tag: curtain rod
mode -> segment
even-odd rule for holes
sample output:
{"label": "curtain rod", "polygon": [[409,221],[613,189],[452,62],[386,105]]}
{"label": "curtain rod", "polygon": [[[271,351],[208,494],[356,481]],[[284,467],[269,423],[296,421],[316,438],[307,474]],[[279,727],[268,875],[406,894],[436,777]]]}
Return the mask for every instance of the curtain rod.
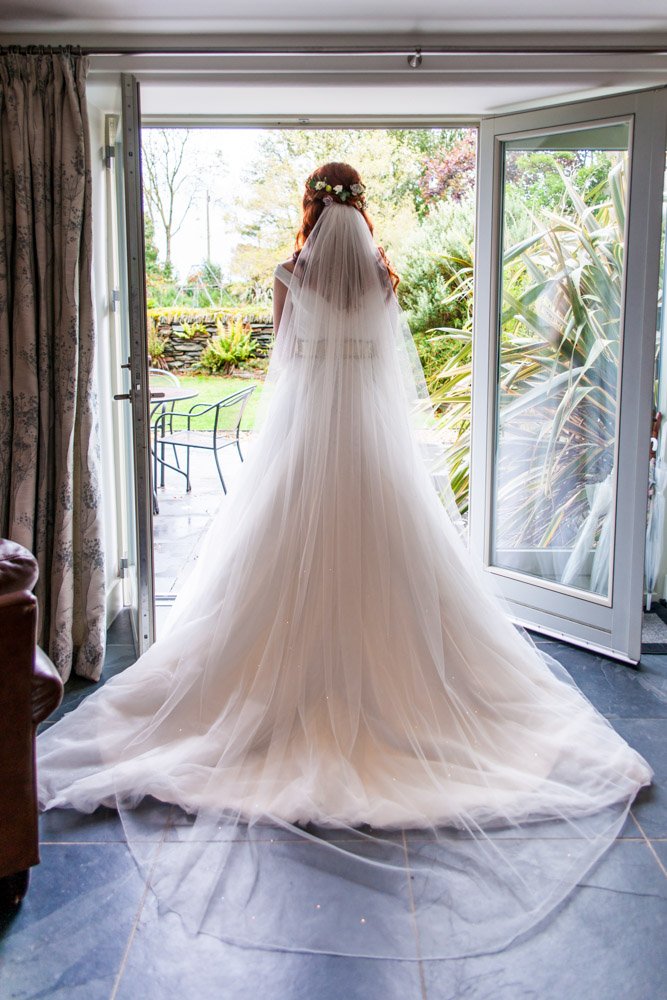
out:
{"label": "curtain rod", "polygon": [[142,55],[263,56],[305,56],[312,55],[327,56],[401,56],[408,57],[418,53],[422,56],[474,55],[545,55],[634,53],[652,55],[667,55],[667,46],[663,40],[661,43],[622,43],[600,47],[574,43],[555,47],[530,45],[501,47],[488,45],[471,47],[467,45],[440,45],[407,44],[403,46],[332,46],[308,44],[285,46],[171,46],[167,44],[143,45],[64,45],[34,44],[22,45],[0,44],[0,52],[30,53],[68,53],[87,56]]}
{"label": "curtain rod", "polygon": [[309,55],[401,56],[408,57],[418,51],[423,56],[472,55],[506,55],[525,54],[544,55],[589,54],[616,54],[626,52],[645,54],[667,55],[666,46],[629,47],[625,45],[601,48],[582,47],[552,48],[534,48],[526,47],[504,48],[482,47],[472,49],[462,46],[436,47],[413,46],[407,45],[403,48],[333,48],[314,46],[282,48],[258,48],[248,49],[236,47],[197,48],[133,47],[81,47],[83,55],[213,55],[258,56],[267,55],[282,56]]}

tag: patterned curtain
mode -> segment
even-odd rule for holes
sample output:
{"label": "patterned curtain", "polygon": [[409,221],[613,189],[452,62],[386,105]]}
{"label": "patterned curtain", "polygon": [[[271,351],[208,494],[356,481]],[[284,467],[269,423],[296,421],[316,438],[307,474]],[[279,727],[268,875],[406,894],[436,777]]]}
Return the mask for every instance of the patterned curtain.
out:
{"label": "patterned curtain", "polygon": [[85,89],[88,60],[68,49],[11,49],[0,50],[0,169],[3,177],[0,198],[0,533],[32,550],[39,563],[40,642],[66,680],[71,671],[98,680],[104,655],[105,604],[98,420],[94,372],[95,350],[92,293],[91,186],[89,139]]}

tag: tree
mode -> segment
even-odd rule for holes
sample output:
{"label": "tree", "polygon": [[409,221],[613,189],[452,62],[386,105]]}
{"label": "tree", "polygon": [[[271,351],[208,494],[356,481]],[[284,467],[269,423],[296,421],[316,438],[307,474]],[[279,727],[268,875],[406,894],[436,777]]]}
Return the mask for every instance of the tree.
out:
{"label": "tree", "polygon": [[569,198],[567,183],[568,178],[579,193],[590,204],[597,204],[608,196],[608,177],[617,161],[618,153],[611,151],[586,149],[568,150],[519,150],[508,151],[505,164],[505,171],[508,182],[521,192],[526,203],[538,211],[545,208],[558,210],[565,200],[574,211],[577,207]]}
{"label": "tree", "polygon": [[475,187],[477,157],[475,129],[466,129],[453,143],[449,148],[438,150],[424,161],[419,184],[419,190],[423,204],[427,207],[434,202],[439,201],[446,197],[456,202],[461,202]]}
{"label": "tree", "polygon": [[194,172],[195,158],[188,155],[188,145],[191,134],[188,129],[146,129],[143,134],[142,152],[144,171],[144,191],[147,213],[155,231],[159,225],[163,231],[165,243],[165,268],[172,269],[172,240],[180,229],[198,191],[199,182]]}
{"label": "tree", "polygon": [[202,263],[193,267],[188,274],[184,291],[192,305],[200,307],[213,307],[235,304],[228,290],[228,282],[219,264],[209,261],[203,261]]}
{"label": "tree", "polygon": [[150,308],[160,305],[167,305],[172,301],[176,288],[171,267],[161,264],[159,260],[159,251],[155,241],[155,233],[153,221],[150,215],[146,213],[144,225],[145,260],[147,301]]}
{"label": "tree", "polygon": [[275,130],[263,138],[259,154],[247,172],[247,180],[238,202],[250,215],[251,221],[244,227],[242,240],[237,249],[233,267],[238,277],[267,284],[277,260],[288,256],[293,250],[295,234],[299,223],[304,180],[317,165],[330,160],[348,161],[358,169],[367,187],[368,210],[375,226],[375,237],[393,259],[399,256],[407,235],[415,230],[419,223],[417,206],[422,200],[419,186],[425,160],[443,145],[450,145],[450,129],[393,130],[377,129],[338,129],[334,130]]}
{"label": "tree", "polygon": [[154,276],[163,277],[163,270],[159,262],[159,251],[155,241],[155,229],[152,217],[147,214],[144,221],[145,264],[146,274],[147,278]]}
{"label": "tree", "polygon": [[410,166],[403,183],[396,190],[396,197],[403,198],[409,194],[420,221],[424,219],[433,205],[444,199],[462,200],[474,186],[476,169],[476,130],[472,128],[432,128],[428,129],[407,129],[395,130],[390,133],[396,146]]}

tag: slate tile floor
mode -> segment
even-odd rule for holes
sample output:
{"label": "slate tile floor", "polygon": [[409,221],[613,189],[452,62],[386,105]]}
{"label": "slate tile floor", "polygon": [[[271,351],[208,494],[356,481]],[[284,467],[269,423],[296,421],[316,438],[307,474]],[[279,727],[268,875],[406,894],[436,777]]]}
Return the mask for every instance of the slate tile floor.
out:
{"label": "slate tile floor", "polygon": [[[246,949],[224,944],[204,935],[191,939],[173,913],[156,918],[155,902],[128,853],[119,820],[112,810],[102,809],[87,817],[68,810],[52,811],[40,817],[42,862],[33,871],[29,893],[16,916],[0,918],[0,997],[21,1000],[159,1000],[181,996],[197,1000],[238,1000],[261,992],[263,1000],[545,1000],[658,1000],[667,995],[667,792],[667,656],[647,656],[638,672],[557,642],[537,640],[564,664],[587,696],[647,758],[656,772],[655,786],[641,793],[619,840],[574,893],[540,929],[502,953],[450,962],[418,960],[418,941],[413,942],[415,961],[366,960]],[[111,627],[103,680],[130,664],[134,657],[128,620],[122,614]],[[69,711],[96,686],[79,679],[68,684],[62,711]]]}

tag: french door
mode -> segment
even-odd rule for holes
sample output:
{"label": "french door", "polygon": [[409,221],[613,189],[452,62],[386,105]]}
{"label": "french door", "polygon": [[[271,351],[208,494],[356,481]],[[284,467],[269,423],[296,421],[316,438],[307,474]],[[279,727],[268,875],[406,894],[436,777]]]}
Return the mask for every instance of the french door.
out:
{"label": "french door", "polygon": [[115,423],[116,468],[118,492],[118,529],[123,579],[123,600],[130,611],[137,654],[142,655],[155,639],[152,502],[145,277],[139,86],[133,75],[120,74],[117,81],[116,110],[106,116],[108,177],[107,222],[111,246],[109,276],[113,307],[111,377],[116,402]]}
{"label": "french door", "polygon": [[631,663],[640,658],[645,534],[667,112],[667,90],[661,89],[484,119],[480,127],[473,375],[470,529],[471,547],[506,599],[518,621],[544,633],[591,647]]}
{"label": "french door", "polygon": [[[476,252],[470,519],[470,547],[508,601],[516,620],[539,631],[585,645],[631,663],[640,657],[644,550],[663,180],[667,124],[667,92],[664,88],[484,119],[480,126]],[[118,199],[118,283],[121,336],[117,395],[131,516],[127,520],[126,572],[139,653],[154,640],[151,478],[140,142],[139,86],[133,76],[120,77],[121,110],[115,146],[114,175]],[[564,198],[549,198],[559,186]]]}

